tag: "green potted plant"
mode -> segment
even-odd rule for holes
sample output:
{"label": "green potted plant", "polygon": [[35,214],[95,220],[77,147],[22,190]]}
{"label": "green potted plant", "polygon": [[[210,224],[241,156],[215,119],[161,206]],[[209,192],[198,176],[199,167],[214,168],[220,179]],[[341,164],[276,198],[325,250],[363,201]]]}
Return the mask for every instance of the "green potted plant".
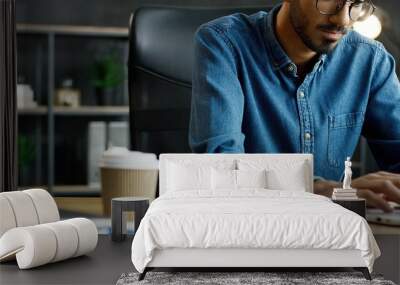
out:
{"label": "green potted plant", "polygon": [[123,67],[118,58],[115,54],[109,54],[95,61],[91,67],[91,83],[95,88],[97,101],[98,105],[108,105],[112,102],[112,97],[116,87],[118,87],[124,80],[124,71]]}

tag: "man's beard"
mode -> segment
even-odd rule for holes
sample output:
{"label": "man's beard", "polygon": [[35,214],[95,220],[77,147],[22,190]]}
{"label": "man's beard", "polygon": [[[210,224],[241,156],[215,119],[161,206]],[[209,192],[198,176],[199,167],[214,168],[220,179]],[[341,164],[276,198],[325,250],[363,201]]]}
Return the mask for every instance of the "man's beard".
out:
{"label": "man's beard", "polygon": [[[293,1],[290,10],[289,14],[291,23],[295,31],[301,39],[306,46],[311,50],[319,54],[324,54],[329,52],[335,48],[337,41],[322,40],[321,44],[316,43],[305,33],[306,29],[309,24],[305,16],[301,13],[301,9],[299,6],[297,1]],[[347,29],[342,27],[338,27],[335,25],[329,24],[324,25],[320,25],[316,28],[327,31],[338,32],[345,34],[347,33]]]}

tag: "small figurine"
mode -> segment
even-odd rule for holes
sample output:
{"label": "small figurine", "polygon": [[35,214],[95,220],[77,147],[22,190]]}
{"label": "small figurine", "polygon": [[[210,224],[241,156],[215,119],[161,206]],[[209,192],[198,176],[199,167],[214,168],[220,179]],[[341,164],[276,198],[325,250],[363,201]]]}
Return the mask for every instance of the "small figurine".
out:
{"label": "small figurine", "polygon": [[350,157],[347,157],[347,161],[346,159],[345,164],[344,177],[343,184],[342,188],[345,189],[352,189],[351,186],[352,174],[352,170],[351,168],[352,164],[350,160]]}
{"label": "small figurine", "polygon": [[347,158],[344,164],[345,164],[344,177],[343,181],[342,188],[334,188],[333,194],[332,195],[332,199],[335,200],[357,200],[357,189],[355,189],[351,187],[352,177],[352,168],[351,170],[352,163],[349,156]]}

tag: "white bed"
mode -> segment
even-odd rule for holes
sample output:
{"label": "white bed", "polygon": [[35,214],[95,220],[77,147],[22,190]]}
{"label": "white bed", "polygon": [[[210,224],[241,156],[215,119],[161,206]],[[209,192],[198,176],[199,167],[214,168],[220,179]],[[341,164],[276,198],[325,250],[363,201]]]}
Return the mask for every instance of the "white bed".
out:
{"label": "white bed", "polygon": [[[313,172],[312,155],[306,154],[163,154],[160,158],[160,197],[151,204],[137,231],[132,244],[132,261],[137,270],[142,273],[139,279],[143,279],[147,270],[157,267],[263,267],[351,267],[362,270],[366,278],[370,278],[374,260],[381,254],[367,222],[358,215],[331,202],[328,198],[313,194]],[[234,187],[229,183],[234,174]],[[267,183],[262,188],[260,183]]]}

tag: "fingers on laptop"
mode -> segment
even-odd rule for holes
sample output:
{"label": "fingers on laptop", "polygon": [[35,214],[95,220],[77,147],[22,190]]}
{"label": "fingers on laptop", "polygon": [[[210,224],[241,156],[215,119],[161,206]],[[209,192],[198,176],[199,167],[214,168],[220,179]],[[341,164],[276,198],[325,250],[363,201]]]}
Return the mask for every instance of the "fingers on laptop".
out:
{"label": "fingers on laptop", "polygon": [[379,208],[385,211],[386,212],[391,212],[394,210],[393,209],[390,205],[384,198],[381,194],[375,192],[368,189],[359,189],[357,192],[358,197],[366,199],[367,205],[373,207]]}

